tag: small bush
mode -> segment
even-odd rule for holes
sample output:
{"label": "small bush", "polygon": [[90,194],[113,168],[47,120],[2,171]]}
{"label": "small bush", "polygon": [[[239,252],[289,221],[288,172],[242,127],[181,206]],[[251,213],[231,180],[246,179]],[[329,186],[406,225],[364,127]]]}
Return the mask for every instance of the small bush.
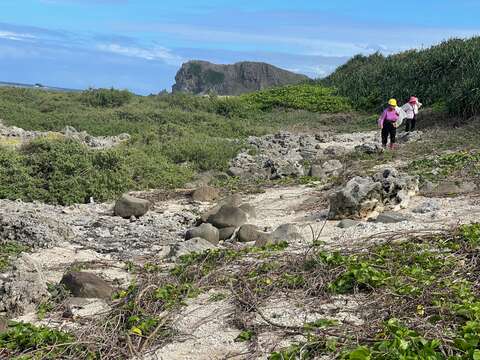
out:
{"label": "small bush", "polygon": [[74,358],[95,359],[94,355],[84,349],[79,345],[74,344],[75,340],[74,336],[64,332],[44,327],[38,327],[28,323],[15,323],[10,326],[8,330],[0,334],[0,349],[6,349],[7,353],[12,356],[8,358],[23,359],[45,359]]}
{"label": "small bush", "polygon": [[97,107],[111,107],[109,108],[118,107],[127,104],[131,100],[133,96],[129,91],[125,90],[117,90],[112,88],[110,89],[91,89],[87,90],[82,93],[82,101],[87,105]]}

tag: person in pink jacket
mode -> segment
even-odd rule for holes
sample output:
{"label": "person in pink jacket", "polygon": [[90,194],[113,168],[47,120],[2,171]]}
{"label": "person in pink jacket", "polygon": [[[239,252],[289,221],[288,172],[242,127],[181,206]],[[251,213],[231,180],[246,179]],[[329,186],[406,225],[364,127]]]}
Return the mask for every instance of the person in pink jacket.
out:
{"label": "person in pink jacket", "polygon": [[388,142],[388,138],[390,138],[390,143],[389,148],[393,149],[395,145],[396,137],[397,122],[400,118],[400,114],[397,105],[397,101],[394,99],[390,99],[388,103],[388,107],[382,113],[378,121],[378,125],[381,130],[382,140],[382,146],[385,148]]}
{"label": "person in pink jacket", "polygon": [[409,102],[402,106],[402,110],[405,111],[406,115],[406,121],[405,130],[406,132],[415,131],[416,121],[417,116],[419,112],[419,110],[422,105],[422,103],[420,103],[416,97],[412,96],[409,101]]}

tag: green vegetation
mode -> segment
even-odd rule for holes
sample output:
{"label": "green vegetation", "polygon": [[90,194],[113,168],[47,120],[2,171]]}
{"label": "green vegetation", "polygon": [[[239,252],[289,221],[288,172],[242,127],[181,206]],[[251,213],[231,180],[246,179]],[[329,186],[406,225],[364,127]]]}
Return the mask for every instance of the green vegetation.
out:
{"label": "green vegetation", "polygon": [[[335,354],[336,358],[357,360],[404,359],[435,360],[463,360],[480,358],[480,305],[479,280],[474,271],[480,243],[480,224],[462,225],[453,233],[412,239],[373,246],[361,254],[345,254],[320,251],[304,264],[303,275],[305,279],[305,290],[321,292],[363,295],[376,315],[365,326],[365,333],[360,335],[354,326],[350,331],[347,324],[324,321],[318,321],[319,331],[311,323],[304,327],[306,342],[297,344],[272,354],[270,359],[312,359],[325,354]],[[314,288],[310,280],[319,274],[319,270],[328,273]],[[328,337],[321,335],[324,327],[328,328]],[[378,315],[386,313],[388,317],[383,319]],[[270,272],[269,276],[275,284],[275,278]],[[321,282],[323,288],[317,288]]]}
{"label": "green vegetation", "polygon": [[360,55],[353,58],[326,79],[321,81],[322,84],[335,87],[339,93],[351,99],[356,108],[366,110],[378,110],[392,97],[404,102],[412,95],[418,96],[424,104],[445,104],[446,109],[452,114],[463,116],[470,116],[480,113],[480,70],[479,61],[480,37],[475,37],[467,40],[457,39],[449,40],[428,49],[418,50],[413,50],[386,57],[377,53],[367,57]]}
{"label": "green vegetation", "polygon": [[[113,199],[124,191],[157,188],[165,189],[179,187],[191,180],[196,172],[208,170],[226,171],[229,161],[244,145],[244,138],[253,135],[258,136],[291,126],[310,128],[322,124],[322,115],[307,111],[317,105],[316,111],[333,112],[347,110],[345,100],[334,97],[328,89],[304,85],[286,90],[276,89],[271,93],[268,108],[256,102],[262,97],[243,98],[199,97],[183,94],[162,94],[157,96],[141,97],[113,89],[91,89],[81,93],[53,93],[32,89],[0,88],[0,111],[5,124],[34,130],[59,132],[67,125],[95,136],[107,136],[129,133],[132,137],[129,142],[110,150],[92,150],[71,141],[66,141],[57,133],[34,141],[18,150],[0,146],[0,198],[38,200],[58,204],[83,203],[91,197],[98,201]],[[292,96],[285,100],[273,101],[277,94],[281,97],[290,92]],[[277,111],[277,107],[302,110]],[[306,95],[305,99],[293,100]]]}
{"label": "green vegetation", "polygon": [[303,84],[299,85],[293,85],[264,90],[240,96],[253,107],[261,109],[263,111],[270,111],[275,108],[292,109],[300,109],[313,112],[328,113],[335,113],[351,111],[351,107],[347,99],[335,95],[332,89],[312,84]]}
{"label": "green vegetation", "polygon": [[123,105],[127,103],[132,99],[133,95],[126,90],[117,90],[113,89],[91,89],[87,90],[82,93],[82,101],[87,105],[98,107],[118,107]]}
{"label": "green vegetation", "polygon": [[32,359],[47,359],[72,358],[95,359],[95,356],[80,345],[75,343],[75,339],[73,335],[60,331],[45,327],[39,327],[26,323],[12,323],[6,331],[0,334],[0,355],[4,355],[9,359],[23,360]]}
{"label": "green vegetation", "polygon": [[433,180],[455,176],[462,178],[479,179],[480,177],[480,153],[461,151],[442,155],[438,157],[415,160],[409,164],[409,168],[410,172],[420,175],[421,177],[429,180]]}
{"label": "green vegetation", "polygon": [[10,259],[29,249],[25,246],[16,242],[10,241],[0,243],[0,273],[7,269],[10,264]]}

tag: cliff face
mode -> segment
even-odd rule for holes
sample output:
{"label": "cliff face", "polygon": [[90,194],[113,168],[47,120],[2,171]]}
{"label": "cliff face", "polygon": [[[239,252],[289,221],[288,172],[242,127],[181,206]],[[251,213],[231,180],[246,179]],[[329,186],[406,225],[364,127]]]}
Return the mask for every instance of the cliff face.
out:
{"label": "cliff face", "polygon": [[204,61],[191,61],[184,63],[176,75],[176,84],[172,87],[173,92],[183,92],[195,94],[206,94],[211,92],[221,95],[238,95],[244,93],[251,92],[275,86],[279,86],[297,83],[308,80],[307,76],[294,73],[281,69],[267,63],[251,62],[241,62],[231,65],[219,65]]}

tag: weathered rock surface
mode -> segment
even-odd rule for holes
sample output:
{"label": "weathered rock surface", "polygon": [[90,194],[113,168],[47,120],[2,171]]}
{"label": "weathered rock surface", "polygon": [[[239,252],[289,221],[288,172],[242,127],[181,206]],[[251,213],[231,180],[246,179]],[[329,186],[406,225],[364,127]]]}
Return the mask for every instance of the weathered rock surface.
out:
{"label": "weathered rock surface", "polygon": [[8,327],[8,323],[7,319],[6,319],[2,317],[0,317],[0,333],[4,332]]}
{"label": "weathered rock surface", "polygon": [[239,206],[239,208],[245,212],[248,216],[249,219],[255,219],[257,216],[256,209],[250,204],[246,203]]}
{"label": "weathered rock surface", "polygon": [[271,87],[299,83],[308,80],[307,76],[287,71],[266,63],[254,62],[241,62],[231,65],[219,65],[204,61],[190,61],[183,64],[181,68],[177,73],[175,78],[176,82],[172,88],[173,92],[183,92],[195,94],[202,94],[215,93],[219,95],[238,95],[243,93],[255,91]]}
{"label": "weathered rock surface", "polygon": [[208,241],[204,239],[200,238],[194,238],[186,241],[177,243],[172,246],[171,251],[169,255],[173,257],[179,257],[185,255],[193,253],[200,253],[207,250],[212,249],[217,249],[217,247]]}
{"label": "weathered rock surface", "polygon": [[235,227],[239,227],[246,223],[248,219],[247,214],[242,210],[240,208],[227,205],[223,205],[217,212],[209,217],[207,221],[211,224],[218,228]]}
{"label": "weathered rock surface", "polygon": [[106,300],[109,299],[93,298],[84,298],[74,297],[68,299],[65,304],[65,310],[63,314],[63,318],[75,318],[73,319],[89,318],[106,313],[110,308],[110,307]]}
{"label": "weathered rock surface", "polygon": [[344,229],[348,229],[349,228],[354,227],[360,224],[360,222],[350,219],[343,219],[338,223],[337,227]]}
{"label": "weathered rock surface", "polygon": [[355,151],[360,153],[369,154],[374,154],[381,153],[383,150],[382,146],[380,144],[371,142],[373,143],[367,143],[359,145],[355,147]]}
{"label": "weathered rock surface", "polygon": [[217,189],[206,185],[200,187],[194,191],[193,191],[192,195],[192,199],[195,201],[204,202],[212,202],[218,199],[220,195],[220,191]]}
{"label": "weathered rock surface", "polygon": [[42,215],[40,212],[28,211],[20,207],[22,203],[18,203],[18,209],[13,208],[11,212],[6,212],[0,215],[0,241],[14,241],[32,248],[48,247],[73,238],[73,230],[63,220]]}
{"label": "weathered rock surface", "polygon": [[412,210],[414,213],[418,213],[423,214],[433,212],[439,210],[440,210],[440,205],[437,201],[433,200],[429,200],[422,203]]}
{"label": "weathered rock surface", "polygon": [[303,236],[300,232],[298,228],[295,224],[284,224],[279,226],[274,230],[272,234],[274,244],[275,243],[277,243],[285,241],[290,243],[296,241],[303,240]]}
{"label": "weathered rock surface", "polygon": [[70,291],[73,296],[83,298],[91,298],[110,299],[115,289],[107,282],[97,275],[89,272],[70,272],[65,274],[61,280],[60,284],[64,285],[66,289]]}
{"label": "weathered rock surface", "polygon": [[410,218],[397,212],[384,212],[379,215],[375,220],[375,222],[380,223],[390,224],[402,222],[411,220],[410,219]]}
{"label": "weathered rock surface", "polygon": [[466,181],[462,182],[445,181],[440,183],[436,186],[434,188],[430,193],[430,195],[439,196],[446,196],[459,195],[469,193],[475,191],[477,187],[475,183]]}
{"label": "weathered rock surface", "polygon": [[397,136],[397,142],[400,143],[406,143],[410,142],[419,141],[423,139],[424,137],[423,133],[424,132],[416,130],[418,131],[408,132],[404,132]]}
{"label": "weathered rock surface", "polygon": [[357,219],[369,217],[375,212],[380,212],[386,209],[396,210],[407,207],[410,197],[418,193],[418,178],[406,175],[399,174],[397,170],[393,168],[386,168],[376,173],[372,178],[360,177],[355,177],[346,184],[344,188],[337,191],[330,196],[330,204],[329,219],[341,219],[348,218]]}
{"label": "weathered rock surface", "polygon": [[343,165],[340,161],[336,159],[332,159],[325,162],[321,165],[315,164],[311,166],[310,175],[313,177],[322,178],[332,176],[338,176],[342,173],[343,169]]}
{"label": "weathered rock surface", "polygon": [[0,138],[7,138],[14,141],[19,146],[37,138],[41,138],[45,137],[50,138],[64,138],[74,140],[91,148],[98,149],[108,149],[119,145],[131,139],[130,135],[125,133],[117,136],[103,136],[95,137],[84,131],[79,132],[74,128],[70,126],[65,127],[61,132],[48,132],[25,130],[21,128],[13,126],[5,126],[0,119]]}
{"label": "weathered rock surface", "polygon": [[263,231],[256,225],[248,224],[241,226],[237,234],[237,237],[240,242],[244,242],[269,243],[273,241],[273,237],[272,234]]}
{"label": "weathered rock surface", "polygon": [[33,256],[24,253],[14,262],[12,271],[6,274],[0,275],[0,312],[5,312],[11,316],[35,311],[36,307],[46,298],[48,297],[47,282],[43,272],[40,266]]}
{"label": "weathered rock surface", "polygon": [[115,203],[114,211],[115,215],[119,216],[123,218],[130,218],[133,216],[138,218],[146,214],[150,208],[151,204],[148,200],[140,199],[128,195],[124,195]]}
{"label": "weathered rock surface", "polygon": [[380,171],[373,176],[373,180],[380,183],[382,186],[382,192],[383,204],[387,206],[388,208],[393,209],[405,208],[408,204],[410,197],[419,192],[419,182],[417,177],[400,174],[393,166]]}
{"label": "weathered rock surface", "polygon": [[[356,145],[366,142],[372,142],[375,138],[375,133],[360,133],[354,136],[346,134],[333,136],[326,134],[280,132],[276,134],[259,137],[249,137],[247,141],[250,149],[240,153],[231,161],[228,173],[232,176],[255,179],[276,179],[284,177],[300,177],[306,175],[311,171],[310,167],[306,168],[306,163],[321,164],[324,171],[311,176],[322,177],[326,173],[333,175],[343,170],[339,163],[339,159],[348,152],[353,151]],[[328,158],[333,162],[325,162]],[[253,148],[253,152],[249,151]]]}
{"label": "weathered rock surface", "polygon": [[0,200],[0,238],[9,241],[17,241],[35,249],[55,246],[63,242],[67,242],[90,249],[102,254],[107,254],[118,260],[130,260],[134,257],[141,256],[156,255],[168,251],[171,244],[184,240],[185,230],[195,225],[198,205],[185,199],[183,205],[174,207],[171,211],[164,211],[170,206],[168,202],[157,205],[156,211],[150,211],[135,222],[119,217],[112,216],[112,204],[80,204],[66,207],[6,200]]}
{"label": "weathered rock surface", "polygon": [[355,177],[348,182],[344,188],[334,193],[330,197],[330,202],[329,219],[335,219],[354,218],[354,219],[367,217],[378,208],[382,206],[382,188],[380,183],[374,181],[370,178]]}
{"label": "weathered rock surface", "polygon": [[219,230],[212,225],[208,223],[204,223],[197,227],[187,230],[185,238],[187,240],[194,238],[200,238],[204,239],[208,241],[214,245],[217,245],[219,241]]}
{"label": "weathered rock surface", "polygon": [[222,240],[227,240],[231,238],[234,234],[236,230],[236,228],[234,227],[229,227],[225,228],[219,229],[219,239]]}

